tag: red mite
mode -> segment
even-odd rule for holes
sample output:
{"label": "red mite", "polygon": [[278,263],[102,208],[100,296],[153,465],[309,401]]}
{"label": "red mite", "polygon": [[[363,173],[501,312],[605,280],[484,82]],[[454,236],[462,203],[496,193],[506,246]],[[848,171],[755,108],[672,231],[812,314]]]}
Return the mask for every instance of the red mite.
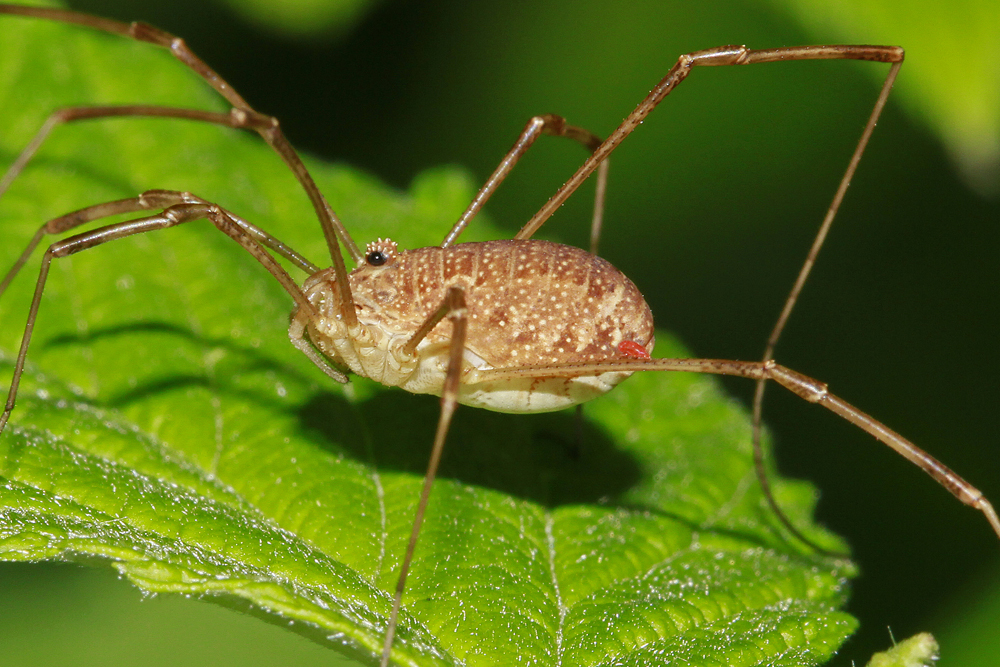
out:
{"label": "red mite", "polygon": [[618,347],[619,352],[624,356],[628,358],[639,359],[651,359],[649,352],[641,345],[633,341],[625,340],[620,343]]}

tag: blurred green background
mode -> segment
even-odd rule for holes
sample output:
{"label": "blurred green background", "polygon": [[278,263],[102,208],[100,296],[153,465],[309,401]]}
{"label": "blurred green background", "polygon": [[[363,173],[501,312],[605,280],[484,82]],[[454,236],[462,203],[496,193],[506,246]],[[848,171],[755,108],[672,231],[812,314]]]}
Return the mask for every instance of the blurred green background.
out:
{"label": "blurred green background", "polygon": [[[297,148],[360,167],[401,188],[426,166],[459,163],[485,179],[531,114],[551,112],[606,135],[684,52],[731,42],[763,47],[822,42],[889,43],[907,47],[907,63],[813,277],[777,351],[784,364],[830,383],[834,391],[923,446],[1000,501],[1000,439],[996,432],[1000,357],[996,344],[1000,208],[997,152],[1000,131],[1000,9],[995,2],[916,3],[720,2],[538,0],[497,3],[397,0],[363,3],[152,0],[80,1],[73,7],[124,19],[141,19],[181,35],[259,110],[276,115]],[[648,297],[660,326],[675,331],[699,356],[756,359],[859,135],[886,67],[835,61],[696,71],[614,155],[603,254],[631,276]],[[837,664],[861,663],[896,638],[927,629],[940,638],[946,664],[995,665],[1000,642],[1000,547],[985,521],[897,456],[829,414],[772,388],[765,409],[783,473],[813,480],[821,490],[819,519],[848,538],[862,569],[848,608],[862,620],[862,631],[843,648]],[[3,665],[178,664],[330,664],[330,653],[288,632],[214,606],[171,597],[148,600],[110,574],[71,567],[6,565],[0,568],[0,661]],[[513,234],[582,159],[580,148],[552,140],[541,142],[489,206],[490,215]],[[544,230],[549,238],[585,245],[589,194],[573,198]],[[748,400],[752,387],[734,380],[729,389]]]}

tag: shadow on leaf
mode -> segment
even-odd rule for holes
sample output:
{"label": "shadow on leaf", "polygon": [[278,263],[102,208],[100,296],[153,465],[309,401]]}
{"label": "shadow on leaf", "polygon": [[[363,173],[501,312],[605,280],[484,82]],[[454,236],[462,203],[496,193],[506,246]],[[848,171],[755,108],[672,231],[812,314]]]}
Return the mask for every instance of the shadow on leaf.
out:
{"label": "shadow on leaf", "polygon": [[[610,502],[638,481],[641,471],[635,459],[616,448],[612,439],[599,428],[585,420],[579,425],[573,411],[531,415],[502,414],[461,406],[455,416],[446,446],[439,477],[490,488],[550,507],[568,504]],[[369,431],[373,443],[369,453],[365,438],[359,435],[345,437],[342,427],[347,418],[336,406],[344,398],[330,393],[318,394],[301,409],[300,416],[305,426],[322,434],[325,441],[341,443],[347,454],[363,462],[371,462],[379,468],[421,475],[425,472],[439,410],[437,397],[410,395],[398,390],[387,390],[356,406]]]}

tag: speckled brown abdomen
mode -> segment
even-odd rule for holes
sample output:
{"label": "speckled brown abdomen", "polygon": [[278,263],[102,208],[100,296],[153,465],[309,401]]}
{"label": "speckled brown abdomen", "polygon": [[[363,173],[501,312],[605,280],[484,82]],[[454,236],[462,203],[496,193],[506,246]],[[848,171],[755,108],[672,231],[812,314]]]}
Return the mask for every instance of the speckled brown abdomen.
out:
{"label": "speckled brown abdomen", "polygon": [[[499,240],[441,248],[431,247],[394,253],[394,244],[385,248],[391,259],[379,267],[363,266],[351,273],[350,280],[360,319],[408,336],[439,306],[448,287],[457,286],[465,288],[469,322],[466,348],[494,368],[576,363],[620,357],[619,344],[631,340],[651,352],[653,341],[653,324],[651,311],[636,286],[610,263],[577,248],[545,241]],[[439,327],[427,337],[431,342],[447,342],[447,327]]]}

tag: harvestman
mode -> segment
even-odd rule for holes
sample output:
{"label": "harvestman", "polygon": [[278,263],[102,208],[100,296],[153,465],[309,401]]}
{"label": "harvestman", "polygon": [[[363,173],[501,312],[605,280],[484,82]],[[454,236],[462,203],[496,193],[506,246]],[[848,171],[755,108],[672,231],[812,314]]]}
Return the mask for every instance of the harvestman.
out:
{"label": "harvestman", "polygon": [[[441,395],[441,409],[428,468],[387,626],[381,664],[388,665],[405,582],[450,421],[458,402],[506,412],[542,412],[576,405],[602,394],[638,370],[682,371],[739,376],[757,380],[753,411],[755,460],[761,471],[760,422],[764,386],[769,379],[857,425],[924,470],[963,502],[982,511],[1000,537],[1000,518],[980,492],[924,451],[875,420],[827,391],[826,385],[773,362],[772,351],[813,264],[873,130],[903,60],[902,48],[881,46],[810,46],[760,50],[725,46],[682,55],[665,77],[605,141],[552,115],[534,117],[440,246],[400,252],[392,241],[380,239],[361,251],[325,200],[274,118],[259,113],[177,38],[144,23],[127,24],[70,11],[0,4],[0,12],[77,24],[164,47],[209,83],[232,107],[229,114],[146,105],[72,107],[54,112],[0,182],[0,195],[19,174],[54,127],[65,122],[120,116],[178,118],[255,131],[282,157],[311,200],[329,248],[333,267],[321,269],[268,233],[215,204],[185,192],[151,190],[137,197],[94,205],[46,222],[0,284],[2,294],[42,239],[112,215],[158,211],[155,215],[100,227],[51,244],[44,255],[0,425],[1,432],[12,412],[50,261],[120,238],[205,218],[237,242],[273,275],[296,302],[289,333],[292,343],[334,381],[348,382],[345,370],[414,392]],[[597,246],[608,156],[694,67],[818,59],[848,59],[892,63],[881,92],[819,232],[768,341],[762,362],[704,359],[652,359],[652,316],[639,291],[623,274],[590,252],[530,238],[589,175],[599,172],[591,246]],[[586,161],[517,234],[514,240],[456,244],[457,237],[536,139],[543,134],[572,138],[592,152]],[[276,253],[310,275],[300,287],[267,251]],[[766,496],[787,528],[804,540],[778,509],[761,475]],[[348,273],[341,252],[341,243],[359,267]],[[448,319],[450,332],[437,325]]]}

